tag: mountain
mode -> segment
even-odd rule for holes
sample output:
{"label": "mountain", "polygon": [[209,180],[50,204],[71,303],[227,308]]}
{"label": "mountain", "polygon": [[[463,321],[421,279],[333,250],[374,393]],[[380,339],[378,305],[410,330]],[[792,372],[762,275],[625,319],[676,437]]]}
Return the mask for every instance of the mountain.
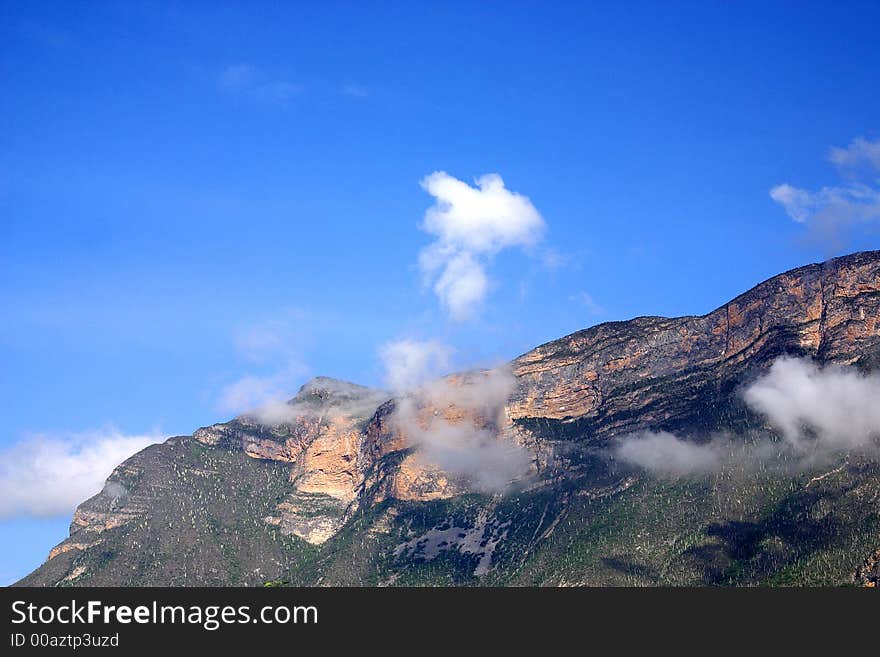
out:
{"label": "mountain", "polygon": [[[333,379],[314,378],[289,402],[148,447],[116,468],[102,491],[76,509],[69,535],[21,585],[635,585],[876,584],[880,576],[880,466],[869,452],[837,453],[824,459],[767,465],[748,456],[759,435],[771,446],[785,445],[779,430],[744,400],[743,389],[767,373],[781,355],[870,373],[880,366],[880,250],[805,266],[771,278],[707,315],[675,318],[649,317],[601,324],[537,347],[501,369],[456,374],[409,394],[396,396]],[[614,457],[620,441],[644,431],[674,433],[688,449],[715,444],[722,434],[736,455],[718,469],[662,477]]]}

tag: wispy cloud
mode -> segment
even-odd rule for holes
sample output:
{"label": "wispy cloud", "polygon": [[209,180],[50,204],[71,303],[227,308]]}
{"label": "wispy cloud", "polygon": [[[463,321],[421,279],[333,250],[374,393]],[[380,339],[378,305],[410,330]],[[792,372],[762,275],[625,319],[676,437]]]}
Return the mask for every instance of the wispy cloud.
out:
{"label": "wispy cloud", "polygon": [[575,257],[570,254],[563,253],[551,247],[546,247],[541,250],[539,257],[541,264],[546,268],[550,270],[555,270],[569,266],[576,265]]}
{"label": "wispy cloud", "polygon": [[774,435],[757,433],[748,436],[718,435],[699,443],[692,438],[682,438],[666,432],[643,432],[626,436],[617,441],[612,450],[616,458],[658,476],[665,477],[712,472],[731,462],[754,467],[781,466],[800,468],[822,463],[842,454],[855,453],[877,457],[880,453],[880,375],[862,373],[851,367],[832,365],[822,367],[810,360],[784,357],[775,361],[768,372],[744,389],[743,399],[752,410],[762,415],[774,430]]}
{"label": "wispy cloud", "polygon": [[237,64],[226,67],[218,76],[218,85],[223,91],[263,103],[283,105],[304,92],[304,88],[300,85],[284,80],[274,79],[265,74],[262,70],[247,64]]}
{"label": "wispy cloud", "polygon": [[712,472],[720,466],[724,457],[724,450],[717,440],[707,444],[700,444],[682,439],[668,432],[658,432],[646,431],[627,436],[618,443],[614,451],[617,459],[638,467],[661,477],[674,477],[692,474]]}
{"label": "wispy cloud", "polygon": [[367,98],[369,95],[367,88],[359,84],[350,82],[343,84],[340,88],[340,93],[345,96],[360,99]]}
{"label": "wispy cloud", "polygon": [[250,371],[224,386],[219,393],[216,407],[221,411],[237,414],[265,412],[267,418],[276,416],[272,410],[292,397],[309,371],[302,357],[303,344],[308,340],[301,327],[315,320],[305,311],[293,308],[242,327],[236,332],[234,340],[237,355]]}
{"label": "wispy cloud", "polygon": [[[310,380],[302,388],[305,398],[291,401],[292,394],[287,394],[287,400],[276,399],[251,407],[245,415],[265,425],[289,424],[304,416],[315,417],[324,413],[331,409],[336,413],[353,417],[368,417],[373,414],[378,406],[389,399],[390,395],[384,391],[362,387],[351,383],[321,377]],[[320,406],[316,407],[309,397],[317,394],[323,400]]]}
{"label": "wispy cloud", "polygon": [[831,147],[828,159],[843,170],[867,166],[880,170],[880,140],[871,142],[862,137],[857,137],[846,147]]}
{"label": "wispy cloud", "polygon": [[839,242],[845,232],[859,225],[880,220],[880,141],[872,142],[859,137],[846,147],[833,147],[829,153],[829,159],[849,181],[840,185],[823,187],[815,192],[785,183],[773,187],[770,191],[771,198],[782,206],[794,221],[804,224],[824,237]]}
{"label": "wispy cloud", "polygon": [[421,252],[419,262],[425,280],[433,284],[433,290],[451,317],[456,320],[464,320],[474,315],[487,296],[490,286],[486,268],[489,259],[502,250],[512,247],[532,247],[541,240],[546,226],[543,218],[528,198],[506,188],[499,174],[487,174],[477,179],[474,187],[441,171],[433,173],[421,181],[422,187],[435,198],[435,204],[426,211],[421,229],[436,237],[436,241]]}
{"label": "wispy cloud", "polygon": [[770,424],[780,432],[786,442],[798,451],[803,453],[871,449],[876,449],[880,433],[880,374],[863,374],[851,367],[832,365],[822,367],[806,359],[781,358],[775,361],[767,375],[759,379],[745,390],[744,399],[749,406],[765,416]]}
{"label": "wispy cloud", "polygon": [[298,360],[304,343],[312,341],[304,327],[310,327],[321,320],[312,313],[298,307],[291,307],[273,313],[238,327],[234,336],[234,345],[238,355],[248,361],[256,364],[275,363],[281,361]]}
{"label": "wispy cloud", "polygon": [[788,184],[782,184],[775,187],[770,191],[771,198],[783,206],[790,217],[800,223],[811,223],[832,226],[845,226],[856,222],[873,220],[880,217],[880,191],[868,185],[857,183],[838,187],[824,187],[814,192],[798,188]]}
{"label": "wispy cloud", "polygon": [[514,481],[528,474],[530,470],[530,455],[524,448],[505,437],[499,428],[504,422],[504,407],[515,386],[515,378],[506,368],[473,372],[465,375],[430,380],[399,393],[391,420],[396,429],[405,434],[416,448],[419,458],[458,479],[470,489],[493,493],[502,491]]}
{"label": "wispy cloud", "polygon": [[435,340],[422,341],[404,339],[384,344],[380,349],[379,353],[385,372],[386,385],[395,392],[404,392],[415,388],[430,380],[448,372],[452,355],[454,351],[451,347]]}
{"label": "wispy cloud", "polygon": [[307,372],[306,367],[292,360],[276,371],[263,375],[247,374],[222,388],[217,406],[219,410],[236,414],[248,412],[260,414],[260,409],[270,408],[289,399],[293,396]]}
{"label": "wispy cloud", "polygon": [[576,294],[571,296],[570,300],[574,301],[585,308],[588,314],[596,316],[602,315],[606,312],[605,308],[595,301],[592,295],[584,291],[581,291]]}
{"label": "wispy cloud", "polygon": [[[478,491],[498,492],[530,470],[528,453],[501,434],[504,406],[515,385],[515,378],[505,369],[475,372],[467,375],[441,378],[449,369],[454,349],[438,341],[401,340],[383,345],[378,351],[386,372],[386,384],[396,393],[396,406],[390,422],[416,446],[418,457]],[[436,172],[421,180],[422,187],[435,198],[435,204],[426,211],[421,228],[437,239],[421,252],[419,262],[424,279],[431,284],[444,309],[457,321],[471,317],[483,302],[491,285],[485,269],[493,255],[509,247],[533,248],[542,238],[546,223],[527,197],[508,190],[499,174],[488,174],[477,179],[474,187],[443,172]]]}
{"label": "wispy cloud", "polygon": [[112,428],[81,433],[33,435],[0,452],[0,518],[32,516],[45,517],[69,515],[77,505],[100,491],[106,479],[117,465],[140,450],[161,440],[160,434],[126,435]]}

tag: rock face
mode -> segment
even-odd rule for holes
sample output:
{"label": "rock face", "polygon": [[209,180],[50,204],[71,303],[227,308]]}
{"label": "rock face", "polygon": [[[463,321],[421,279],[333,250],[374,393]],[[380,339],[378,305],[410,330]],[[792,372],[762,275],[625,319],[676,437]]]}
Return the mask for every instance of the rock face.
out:
{"label": "rock face", "polygon": [[[745,371],[759,369],[779,354],[804,355],[826,362],[852,363],[877,351],[880,322],[880,259],[877,252],[867,252],[793,270],[768,280],[705,316],[676,318],[644,317],[630,321],[601,324],[539,347],[515,360],[512,367],[521,385],[508,406],[512,420],[543,418],[565,422],[586,420],[594,440],[671,420],[689,419],[687,408],[702,385],[721,387],[727,382],[740,380]],[[671,389],[684,391],[684,397],[670,394]]]}
{"label": "rock face", "polygon": [[858,584],[866,587],[873,588],[877,587],[880,582],[880,548],[868,556],[860,567],[856,569],[853,575],[853,581]]}
{"label": "rock face", "polygon": [[229,449],[242,450],[248,457],[290,463],[289,479],[295,490],[277,505],[273,513],[263,520],[269,524],[314,544],[322,543],[335,534],[353,510],[357,510],[358,490],[363,482],[363,472],[370,467],[362,457],[361,445],[364,426],[387,394],[351,383],[320,377],[308,382],[287,405],[280,417],[282,423],[267,427],[257,418],[245,416],[230,423],[214,425],[194,432],[193,438],[203,444],[213,446],[221,445]]}
{"label": "rock face", "polygon": [[[638,476],[617,472],[598,456],[614,436],[644,429],[680,431],[693,436],[754,425],[757,421],[738,399],[737,388],[764,371],[777,356],[787,354],[867,368],[880,365],[880,252],[865,252],[803,267],[772,278],[703,317],[651,317],[601,324],[538,347],[511,362],[502,385],[492,384],[489,396],[482,393],[494,373],[476,372],[447,378],[443,394],[414,400],[326,378],[313,379],[284,407],[199,429],[190,437],[176,437],[137,454],[114,470],[103,491],[78,507],[67,539],[52,550],[46,563],[21,583],[34,585],[165,584],[257,584],[277,579],[302,583],[408,583],[398,567],[405,561],[412,572],[431,573],[446,567],[450,584],[492,580],[507,562],[518,575],[527,559],[541,572],[540,550],[550,550],[561,534],[571,546],[581,539],[570,534],[576,507],[586,528],[606,502],[619,514],[628,497],[645,494]],[[503,495],[474,487],[476,473],[443,466],[418,435],[439,423],[444,427],[467,427],[486,442],[486,455],[506,445],[528,464],[509,474],[514,492]],[[624,572],[658,582],[647,570],[624,571],[620,555],[606,558],[601,583],[621,583],[606,573]],[[861,482],[860,494],[846,508],[858,508],[861,523],[871,512],[872,480]],[[713,581],[718,558],[701,563],[702,581]],[[348,581],[332,568],[341,554],[348,554],[345,572],[357,573]],[[847,465],[851,478],[875,476],[870,463],[858,471]],[[875,564],[866,562],[857,577],[874,582]],[[797,492],[790,478],[765,490]],[[574,580],[588,584],[592,566],[583,566]],[[534,582],[567,583],[557,571]],[[811,505],[815,487],[791,504]],[[874,548],[880,545],[880,535],[865,540]],[[360,552],[344,552],[352,544],[362,545]],[[685,561],[693,572],[695,555]],[[770,497],[752,496],[770,505]]]}

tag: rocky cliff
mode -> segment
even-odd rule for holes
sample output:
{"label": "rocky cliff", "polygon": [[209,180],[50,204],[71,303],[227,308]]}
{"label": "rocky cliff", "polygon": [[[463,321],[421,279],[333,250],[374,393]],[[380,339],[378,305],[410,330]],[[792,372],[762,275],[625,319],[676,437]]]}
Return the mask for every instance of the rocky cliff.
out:
{"label": "rocky cliff", "polygon": [[[705,408],[689,408],[706,385],[721,390],[725,384],[739,381],[746,372],[759,369],[780,354],[806,355],[826,362],[852,363],[876,352],[880,314],[880,259],[877,252],[867,252],[797,269],[770,279],[705,316],[676,318],[642,317],[626,322],[605,323],[541,346],[515,360],[513,369],[521,385],[508,406],[513,420],[546,419],[567,422],[587,420],[593,440],[670,420],[692,421],[693,413],[704,414]],[[683,392],[684,396],[670,394],[671,389]]]}
{"label": "rocky cliff", "polygon": [[[277,581],[304,584],[503,583],[780,583],[876,581],[876,549],[880,544],[879,481],[874,461],[849,457],[834,474],[804,488],[817,473],[761,473],[656,481],[615,464],[606,450],[616,437],[642,430],[682,432],[696,440],[717,431],[736,431],[763,424],[742,402],[738,390],[784,353],[871,370],[880,362],[880,252],[865,252],[803,267],[772,278],[707,315],[675,318],[647,317],[598,325],[535,348],[497,372],[473,372],[449,377],[428,390],[401,397],[326,378],[313,379],[283,408],[210,426],[144,450],[116,468],[101,492],[76,509],[69,538],[52,550],[46,563],[20,583],[33,585],[258,584]],[[480,439],[484,461],[468,470],[429,439],[437,433],[457,441],[463,428]],[[826,575],[808,578],[813,558],[827,560]]]}

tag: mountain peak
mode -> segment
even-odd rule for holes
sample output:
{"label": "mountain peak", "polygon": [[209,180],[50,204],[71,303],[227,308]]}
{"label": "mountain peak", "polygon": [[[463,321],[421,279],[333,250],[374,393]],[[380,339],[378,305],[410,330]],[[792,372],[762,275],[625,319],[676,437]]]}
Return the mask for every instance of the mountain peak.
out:
{"label": "mountain peak", "polygon": [[362,397],[378,391],[372,388],[348,381],[325,376],[316,376],[302,385],[294,399],[299,399],[304,397],[315,396],[328,399],[343,398],[349,399]]}
{"label": "mountain peak", "polygon": [[347,381],[324,376],[318,376],[307,381],[287,404],[304,413],[315,412],[332,412],[353,417],[369,416],[379,405],[390,397],[389,393],[379,389],[372,388]]}

